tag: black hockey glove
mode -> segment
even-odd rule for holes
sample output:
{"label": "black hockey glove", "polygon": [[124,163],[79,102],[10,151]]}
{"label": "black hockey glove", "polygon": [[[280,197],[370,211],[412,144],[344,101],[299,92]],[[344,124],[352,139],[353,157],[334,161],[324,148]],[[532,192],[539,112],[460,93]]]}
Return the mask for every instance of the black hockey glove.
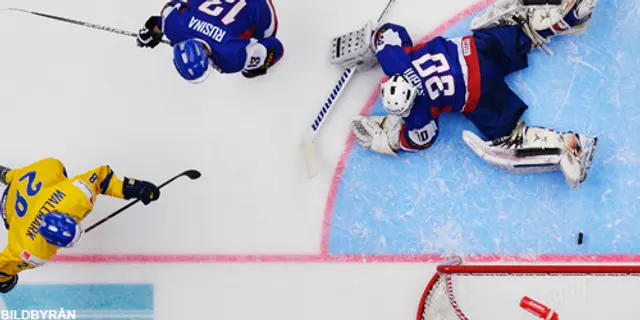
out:
{"label": "black hockey glove", "polygon": [[153,201],[156,201],[160,196],[160,191],[158,187],[152,183],[146,181],[129,178],[125,178],[123,182],[123,191],[124,199],[127,200],[134,198],[140,200],[145,205],[147,205]]}
{"label": "black hockey glove", "polygon": [[153,16],[148,19],[143,28],[141,28],[137,36],[137,45],[140,47],[145,47],[154,48],[161,42],[163,35],[162,33],[155,32],[154,29],[159,26],[160,16]]}
{"label": "black hockey glove", "polygon": [[5,282],[0,283],[0,293],[7,293],[13,289],[16,285],[18,282],[19,278],[17,274],[12,277],[12,278]]}
{"label": "black hockey glove", "polygon": [[267,68],[260,68],[256,69],[248,70],[244,70],[243,69],[242,74],[245,78],[252,78],[266,74],[267,70]]}
{"label": "black hockey glove", "polygon": [[263,65],[257,68],[249,70],[244,70],[242,71],[242,75],[246,78],[252,78],[260,76],[266,74],[268,69],[275,64],[275,58],[276,52],[273,50],[269,50],[267,53],[267,57],[265,63],[264,61]]}

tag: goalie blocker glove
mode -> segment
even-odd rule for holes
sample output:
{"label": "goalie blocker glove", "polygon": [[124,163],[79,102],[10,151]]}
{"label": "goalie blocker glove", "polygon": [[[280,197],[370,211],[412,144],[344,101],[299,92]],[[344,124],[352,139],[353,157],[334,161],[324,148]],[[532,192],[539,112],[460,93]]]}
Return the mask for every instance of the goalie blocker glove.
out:
{"label": "goalie blocker glove", "polygon": [[374,67],[378,63],[372,43],[372,37],[374,33],[373,28],[373,24],[370,20],[363,28],[351,32],[335,38],[332,41],[332,50],[331,63],[341,66],[348,69],[356,68],[360,71],[364,71]]}

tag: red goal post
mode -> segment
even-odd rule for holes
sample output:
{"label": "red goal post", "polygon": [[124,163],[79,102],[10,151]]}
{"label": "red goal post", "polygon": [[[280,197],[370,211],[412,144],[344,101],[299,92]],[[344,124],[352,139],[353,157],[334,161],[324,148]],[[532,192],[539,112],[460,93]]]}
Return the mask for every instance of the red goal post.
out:
{"label": "red goal post", "polygon": [[463,265],[461,258],[455,258],[437,267],[437,271],[427,285],[421,298],[416,318],[418,320],[465,320],[506,319],[511,320],[560,319],[564,320],[573,319],[640,319],[640,265],[507,265],[501,264],[479,265]]}

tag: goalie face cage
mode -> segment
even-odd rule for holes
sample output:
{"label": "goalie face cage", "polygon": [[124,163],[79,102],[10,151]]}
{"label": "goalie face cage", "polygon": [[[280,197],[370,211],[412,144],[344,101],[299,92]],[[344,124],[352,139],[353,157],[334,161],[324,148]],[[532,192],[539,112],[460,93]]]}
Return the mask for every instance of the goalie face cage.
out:
{"label": "goalie face cage", "polygon": [[436,273],[428,284],[421,298],[416,320],[492,320],[505,319],[509,320],[544,319],[550,320],[629,319],[640,319],[640,312],[635,304],[640,296],[640,266],[605,265],[555,265],[460,265],[451,264],[438,266]]}

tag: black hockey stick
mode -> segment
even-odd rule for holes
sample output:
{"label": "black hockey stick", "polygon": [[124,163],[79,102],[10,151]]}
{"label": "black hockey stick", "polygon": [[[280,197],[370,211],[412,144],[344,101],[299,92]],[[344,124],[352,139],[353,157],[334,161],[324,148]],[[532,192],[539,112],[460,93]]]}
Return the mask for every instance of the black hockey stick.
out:
{"label": "black hockey stick", "polygon": [[[78,25],[91,28],[109,32],[132,37],[137,37],[137,33],[135,33],[106,26],[99,25],[87,22],[66,18],[44,13],[32,11],[27,10],[18,8],[3,8],[5,9],[0,9],[0,11],[14,11],[21,12],[38,16],[55,20]],[[166,44],[170,44],[170,42],[164,39],[160,41]]]}
{"label": "black hockey stick", "polygon": [[[137,203],[141,201],[139,199],[134,201],[133,201],[104,218],[90,226],[89,228],[85,229],[85,233],[86,233],[99,226]],[[177,175],[165,182],[158,186],[159,190],[179,178],[185,176],[192,180],[195,180],[201,177],[201,173],[196,170],[192,169],[183,172]]]}

